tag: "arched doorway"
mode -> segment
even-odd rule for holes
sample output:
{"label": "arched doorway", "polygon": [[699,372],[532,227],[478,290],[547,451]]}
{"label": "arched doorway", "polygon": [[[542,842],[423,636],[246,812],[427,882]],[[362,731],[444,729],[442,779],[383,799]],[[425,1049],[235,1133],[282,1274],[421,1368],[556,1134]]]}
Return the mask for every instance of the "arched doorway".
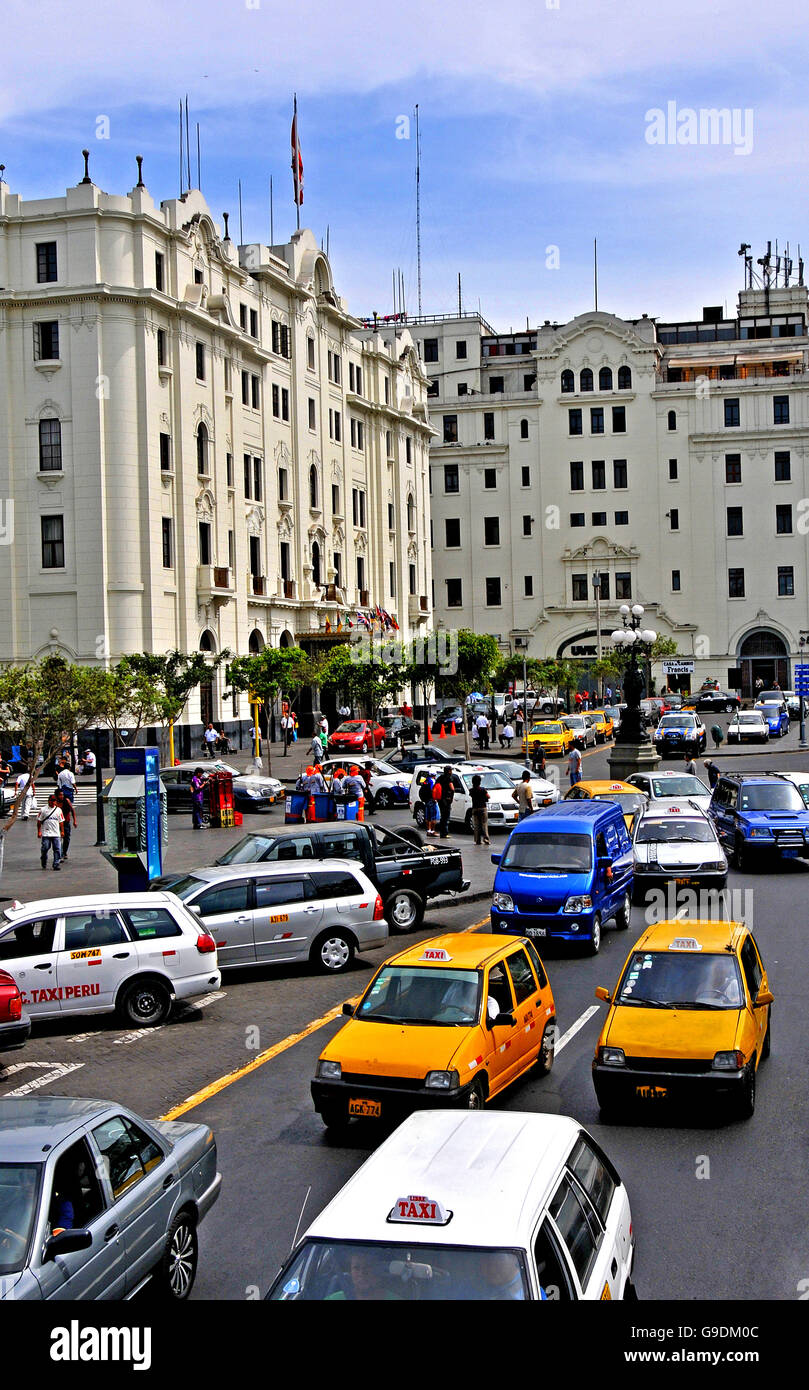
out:
{"label": "arched doorway", "polygon": [[[200,716],[203,728],[210,722],[214,722],[214,696],[213,677],[211,676],[200,682]],[[202,634],[200,639],[199,648],[202,653],[213,654],[216,649],[215,639],[210,630],[205,630]]]}
{"label": "arched doorway", "polygon": [[777,632],[767,629],[758,629],[745,636],[738,648],[738,661],[742,675],[742,697],[751,699],[755,693],[756,680],[762,680],[765,689],[770,689],[776,681],[782,690],[790,688],[788,649],[784,639]]}
{"label": "arched doorway", "polygon": [[248,648],[250,656],[259,654],[266,644],[262,633],[257,629],[253,629],[250,635],[248,643]]}

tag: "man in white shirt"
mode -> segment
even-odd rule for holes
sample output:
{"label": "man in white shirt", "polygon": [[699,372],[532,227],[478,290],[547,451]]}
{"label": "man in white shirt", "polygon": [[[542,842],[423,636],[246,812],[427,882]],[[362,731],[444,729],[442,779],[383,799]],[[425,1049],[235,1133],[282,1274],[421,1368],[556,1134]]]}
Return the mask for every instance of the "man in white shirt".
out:
{"label": "man in white shirt", "polygon": [[581,771],[582,755],[579,749],[574,746],[571,749],[568,759],[569,777],[571,787],[581,780]]}
{"label": "man in white shirt", "polygon": [[81,766],[83,774],[90,775],[94,775],[96,768],[96,758],[94,752],[90,749],[86,749],[81,760]]}
{"label": "man in white shirt", "polygon": [[321,716],[318,722],[318,730],[328,738],[329,730],[329,726],[327,718],[321,715]]}
{"label": "man in white shirt", "polygon": [[75,797],[76,787],[76,782],[74,774],[67,763],[63,761],[57,776],[57,786],[63,791],[66,798],[72,803]]}
{"label": "man in white shirt", "polygon": [[489,720],[485,714],[481,713],[476,719],[475,724],[478,734],[479,746],[481,750],[489,748]]}
{"label": "man in white shirt", "polygon": [[218,738],[218,734],[212,723],[208,722],[203,734],[203,739],[208,757],[213,759],[215,751],[215,745]]}
{"label": "man in white shirt", "polygon": [[23,798],[22,805],[21,819],[25,820],[29,819],[31,810],[35,804],[35,793],[31,783],[30,772],[23,771],[17,776],[15,784],[17,795],[25,789],[25,794]]}
{"label": "man in white shirt", "polygon": [[47,868],[48,849],[52,850],[53,866],[54,871],[60,870],[61,850],[64,819],[63,813],[56,803],[55,797],[51,795],[48,799],[48,805],[40,810],[37,816],[37,832],[41,845],[40,857],[42,870]]}

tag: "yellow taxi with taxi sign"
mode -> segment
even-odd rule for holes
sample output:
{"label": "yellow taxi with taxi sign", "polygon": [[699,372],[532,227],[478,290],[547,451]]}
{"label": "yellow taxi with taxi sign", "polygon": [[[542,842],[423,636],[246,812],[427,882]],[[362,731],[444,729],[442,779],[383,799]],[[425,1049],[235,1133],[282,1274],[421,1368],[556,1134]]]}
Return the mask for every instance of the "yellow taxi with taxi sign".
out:
{"label": "yellow taxi with taxi sign", "polygon": [[647,805],[647,798],[639,789],[626,782],[611,780],[584,780],[574,784],[566,794],[564,799],[577,800],[587,799],[616,802],[621,806],[626,827],[631,832],[637,816],[643,812]]}
{"label": "yellow taxi with taxi sign", "polygon": [[534,722],[523,736],[522,743],[524,751],[528,754],[537,745],[548,755],[566,755],[576,742],[576,735],[563,719],[559,720],[541,720]]}
{"label": "yellow taxi with taxi sign", "polygon": [[650,927],[632,947],[613,995],[601,986],[595,996],[610,1005],[596,1048],[592,1069],[595,1090],[602,1112],[608,1114],[629,1103],[658,1110],[668,1103],[698,1098],[730,1100],[737,1117],[750,1118],[755,1108],[757,1068],[770,1053],[770,1013],[773,1000],[762,958],[753,935],[744,921],[668,920]]}
{"label": "yellow taxi with taxi sign", "polygon": [[614,732],[614,724],[610,715],[603,709],[596,709],[587,712],[588,716],[594,719],[597,737],[597,741],[602,743],[613,736]]}
{"label": "yellow taxi with taxi sign", "polygon": [[358,1004],[346,1003],[342,1011],[351,1018],[322,1051],[310,1089],[316,1109],[327,1127],[343,1126],[352,1118],[397,1119],[412,1108],[447,1107],[478,1109],[531,1068],[547,1075],[553,1064],[556,1034],[556,1011],[551,987],[537,950],[528,938],[483,934],[447,934],[413,945],[382,964]]}

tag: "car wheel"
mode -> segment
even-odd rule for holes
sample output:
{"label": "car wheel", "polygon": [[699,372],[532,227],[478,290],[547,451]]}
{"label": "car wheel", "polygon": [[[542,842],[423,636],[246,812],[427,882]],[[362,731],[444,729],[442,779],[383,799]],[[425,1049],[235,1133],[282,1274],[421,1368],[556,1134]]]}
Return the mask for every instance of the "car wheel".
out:
{"label": "car wheel", "polygon": [[768,1010],[767,1023],[767,1027],[762,1046],[761,1059],[763,1061],[769,1057],[771,1052],[771,1005]]}
{"label": "car wheel", "polygon": [[624,895],[621,907],[615,914],[615,924],[617,929],[622,931],[629,928],[632,902],[631,893],[627,890]]}
{"label": "car wheel", "polygon": [[424,829],[426,825],[426,815],[424,805],[423,803],[418,803],[414,810],[414,817],[416,824],[420,829]]}
{"label": "car wheel", "polygon": [[737,1114],[739,1118],[744,1119],[751,1118],[755,1111],[756,1095],[756,1060],[754,1055],[745,1070],[741,1088],[741,1092],[737,1099]]}
{"label": "car wheel", "polygon": [[119,1010],[123,1020],[133,1026],[146,1027],[154,1027],[163,1023],[170,1012],[172,1000],[168,988],[160,981],[146,977],[133,983],[127,987],[120,1001]]}
{"label": "car wheel", "polygon": [[549,1023],[545,1028],[536,1061],[536,1069],[539,1075],[548,1075],[552,1069],[555,1055],[556,1027],[555,1023]]}
{"label": "car wheel", "polygon": [[485,1090],[482,1080],[476,1080],[467,1094],[466,1103],[466,1109],[471,1110],[482,1110],[485,1105]]}
{"label": "car wheel", "polygon": [[601,940],[601,919],[600,914],[596,914],[593,919],[591,939],[587,943],[587,953],[593,956],[597,955],[600,948]]}
{"label": "car wheel", "polygon": [[361,752],[364,754],[368,754],[368,743],[364,741],[361,748]]}
{"label": "car wheel", "polygon": [[423,919],[424,905],[415,893],[403,889],[392,894],[385,904],[385,915],[391,927],[398,932],[408,932],[417,928]]}
{"label": "car wheel", "polygon": [[325,931],[313,945],[310,955],[311,962],[319,972],[329,974],[343,973],[352,963],[355,949],[353,940],[339,930]]}
{"label": "car wheel", "polygon": [[739,838],[735,839],[734,846],[733,856],[735,868],[739,871],[743,871],[746,864],[746,849],[743,839]]}
{"label": "car wheel", "polygon": [[392,803],[392,797],[389,790],[382,788],[377,793],[374,802],[374,810],[384,810],[389,809]]}
{"label": "car wheel", "polygon": [[181,1213],[172,1221],[161,1260],[154,1273],[153,1284],[156,1293],[173,1301],[183,1301],[188,1298],[195,1280],[198,1257],[198,1239],[195,1225],[188,1213]]}
{"label": "car wheel", "polygon": [[341,1104],[334,1103],[321,1103],[320,1117],[324,1127],[334,1133],[345,1130],[348,1126],[349,1122],[345,1109]]}

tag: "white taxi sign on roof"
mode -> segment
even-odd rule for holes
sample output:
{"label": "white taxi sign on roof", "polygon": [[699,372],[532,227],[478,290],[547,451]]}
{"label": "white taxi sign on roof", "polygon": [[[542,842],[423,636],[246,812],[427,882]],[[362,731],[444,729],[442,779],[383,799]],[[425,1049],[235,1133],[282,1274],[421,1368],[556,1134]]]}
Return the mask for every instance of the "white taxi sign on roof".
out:
{"label": "white taxi sign on roof", "polygon": [[452,1216],[452,1212],[443,1207],[440,1202],[421,1195],[408,1195],[397,1200],[388,1215],[387,1221],[394,1223],[411,1223],[441,1225],[447,1225]]}
{"label": "white taxi sign on roof", "polygon": [[702,945],[694,938],[681,937],[675,939],[669,946],[668,950],[693,951],[702,951]]}
{"label": "white taxi sign on roof", "polygon": [[680,807],[676,806],[670,806],[667,810],[667,814],[679,814],[681,809]]}
{"label": "white taxi sign on roof", "polygon": [[610,790],[622,790],[622,783],[611,783],[609,789]]}
{"label": "white taxi sign on roof", "polygon": [[419,959],[424,960],[447,962],[451,961],[452,957],[445,949],[441,948],[428,947],[424,951]]}

